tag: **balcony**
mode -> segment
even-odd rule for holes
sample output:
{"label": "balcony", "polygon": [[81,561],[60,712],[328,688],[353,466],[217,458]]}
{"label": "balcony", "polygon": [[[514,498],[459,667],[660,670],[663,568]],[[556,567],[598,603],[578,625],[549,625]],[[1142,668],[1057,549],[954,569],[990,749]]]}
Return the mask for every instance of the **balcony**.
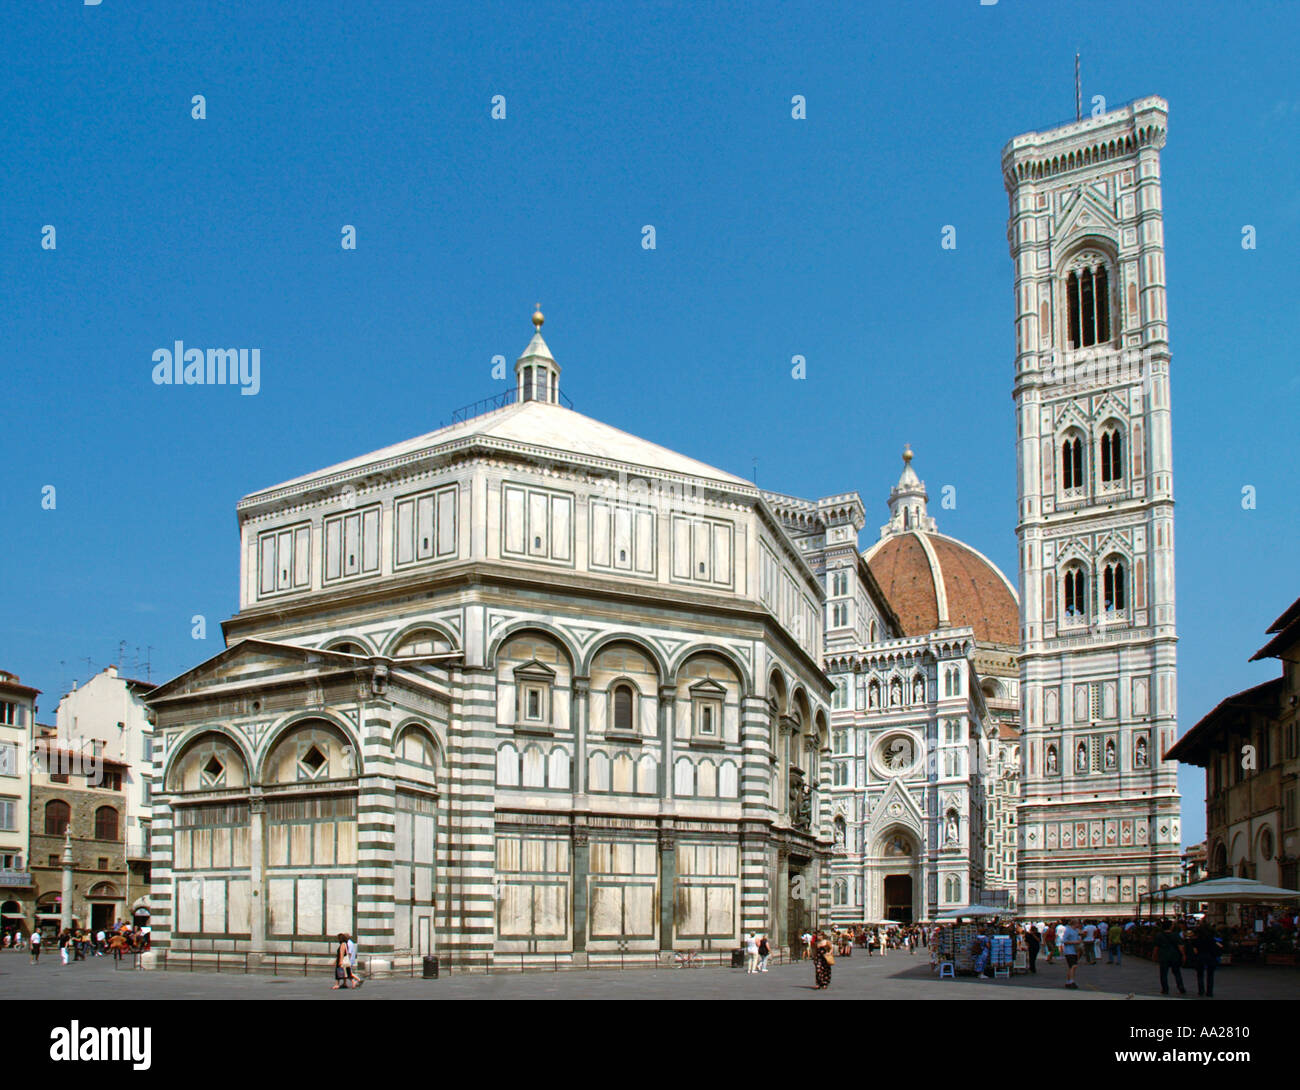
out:
{"label": "balcony", "polygon": [[33,886],[31,872],[13,870],[0,870],[0,888],[27,888]]}

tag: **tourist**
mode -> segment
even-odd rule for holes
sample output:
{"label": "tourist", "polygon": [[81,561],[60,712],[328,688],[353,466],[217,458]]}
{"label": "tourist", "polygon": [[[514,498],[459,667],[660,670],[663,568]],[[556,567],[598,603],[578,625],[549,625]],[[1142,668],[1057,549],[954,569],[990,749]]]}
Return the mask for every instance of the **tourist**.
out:
{"label": "tourist", "polygon": [[335,982],[332,986],[332,990],[347,989],[348,944],[347,946],[348,937],[346,934],[340,933],[337,937],[337,945],[334,960],[334,976]]}
{"label": "tourist", "polygon": [[1081,939],[1080,935],[1073,925],[1073,921],[1067,919],[1059,925],[1058,943],[1067,965],[1067,976],[1065,987],[1074,989],[1078,987],[1075,977]]}
{"label": "tourist", "polygon": [[31,941],[31,960],[32,964],[36,964],[39,960],[41,951],[42,937],[41,933],[39,929],[35,929],[32,934]]}
{"label": "tourist", "polygon": [[759,937],[757,948],[759,957],[759,972],[767,972],[771,950],[765,935]]}
{"label": "tourist", "polygon": [[815,974],[815,990],[823,990],[829,987],[834,961],[834,955],[829,940],[820,934],[814,937],[812,952]]}
{"label": "tourist", "polygon": [[1121,965],[1123,931],[1118,921],[1112,921],[1109,927],[1107,937],[1107,958],[1108,964]]}
{"label": "tourist", "polygon": [[1088,964],[1095,964],[1095,944],[1097,932],[1096,925],[1090,922],[1085,925],[1082,932],[1082,938],[1084,946],[1084,954]]}
{"label": "tourist", "polygon": [[1214,976],[1222,943],[1214,934],[1209,924],[1203,920],[1187,943],[1189,961],[1195,969],[1197,980],[1197,995],[1212,998],[1214,991]]}
{"label": "tourist", "polygon": [[71,935],[70,930],[64,929],[59,933],[58,942],[61,963],[66,966],[69,962],[68,949],[71,940]]}
{"label": "tourist", "polygon": [[801,947],[800,958],[805,959],[812,956],[812,950],[813,936],[810,931],[805,930],[801,936]]}
{"label": "tourist", "polygon": [[1058,953],[1057,935],[1058,933],[1056,926],[1048,924],[1044,932],[1044,938],[1048,948],[1048,964],[1054,964]]}
{"label": "tourist", "polygon": [[757,936],[752,931],[747,935],[745,944],[746,958],[746,970],[747,974],[753,974],[757,973],[759,956]]}
{"label": "tourist", "polygon": [[126,947],[126,940],[124,934],[118,930],[115,929],[109,941],[109,946],[114,958],[115,962],[120,962],[124,951]]}
{"label": "tourist", "polygon": [[1036,962],[1041,946],[1041,938],[1036,928],[1031,925],[1025,929],[1024,940],[1027,953],[1028,971],[1036,975]]}
{"label": "tourist", "polygon": [[1161,921],[1160,928],[1155,937],[1155,947],[1158,959],[1161,991],[1164,995],[1169,995],[1168,977],[1171,970],[1180,995],[1186,993],[1181,973],[1182,956],[1179,937],[1168,919]]}

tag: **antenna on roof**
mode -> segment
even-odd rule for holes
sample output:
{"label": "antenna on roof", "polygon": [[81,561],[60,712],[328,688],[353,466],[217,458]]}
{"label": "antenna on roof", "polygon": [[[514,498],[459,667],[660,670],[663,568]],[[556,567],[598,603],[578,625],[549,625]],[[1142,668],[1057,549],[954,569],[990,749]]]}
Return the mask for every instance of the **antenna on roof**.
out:
{"label": "antenna on roof", "polygon": [[1080,54],[1076,53],[1075,60],[1075,80],[1076,102],[1076,121],[1080,121],[1082,116],[1081,99],[1080,66]]}

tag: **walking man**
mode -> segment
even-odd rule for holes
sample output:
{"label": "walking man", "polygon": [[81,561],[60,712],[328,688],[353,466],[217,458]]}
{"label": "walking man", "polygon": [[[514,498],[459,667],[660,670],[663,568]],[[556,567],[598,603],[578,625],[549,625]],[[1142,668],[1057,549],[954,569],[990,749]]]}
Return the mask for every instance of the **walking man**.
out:
{"label": "walking man", "polygon": [[1122,950],[1121,946],[1123,931],[1119,923],[1115,921],[1110,924],[1107,939],[1107,948],[1108,962],[1117,965],[1121,964]]}
{"label": "walking man", "polygon": [[767,972],[768,961],[770,957],[770,947],[765,935],[759,937],[758,943],[759,967],[759,972]]}
{"label": "walking man", "polygon": [[1030,973],[1036,974],[1036,962],[1041,945],[1041,940],[1036,928],[1031,925],[1025,928],[1025,941],[1027,953],[1028,969]]}
{"label": "walking man", "polygon": [[1073,925],[1073,920],[1064,920],[1061,926],[1060,947],[1067,965],[1067,978],[1065,987],[1074,989],[1078,987],[1075,977],[1081,939],[1080,935]]}
{"label": "walking man", "polygon": [[1158,958],[1161,992],[1165,995],[1169,995],[1168,975],[1172,971],[1179,994],[1186,994],[1181,972],[1182,957],[1179,936],[1172,928],[1170,920],[1161,920],[1160,930],[1155,937],[1155,946]]}
{"label": "walking man", "polygon": [[1095,944],[1097,932],[1096,926],[1092,923],[1089,923],[1084,926],[1082,934],[1084,945],[1084,952],[1088,964],[1095,964]]}
{"label": "walking man", "polygon": [[31,950],[31,963],[36,964],[39,960],[41,951],[42,937],[40,930],[38,928],[33,930],[30,944]]}

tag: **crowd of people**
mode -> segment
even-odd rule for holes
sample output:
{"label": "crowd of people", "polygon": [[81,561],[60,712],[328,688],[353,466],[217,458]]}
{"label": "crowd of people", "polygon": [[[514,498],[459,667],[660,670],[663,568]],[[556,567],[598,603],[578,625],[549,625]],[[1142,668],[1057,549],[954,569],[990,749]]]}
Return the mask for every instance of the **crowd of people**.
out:
{"label": "crowd of people", "polygon": [[1062,959],[1066,968],[1065,988],[1077,989],[1076,971],[1081,960],[1087,965],[1100,964],[1104,956],[1107,965],[1121,965],[1125,952],[1143,957],[1154,955],[1158,965],[1162,994],[1169,994],[1170,975],[1180,995],[1187,992],[1180,972],[1185,966],[1195,970],[1198,995],[1213,997],[1215,969],[1228,946],[1223,928],[1217,932],[1208,922],[1163,920],[1155,921],[1086,921],[1068,918],[1055,921],[1023,924],[989,925],[974,938],[971,951],[977,974],[988,977],[995,975],[990,955],[992,935],[1005,934],[1011,939],[1011,949],[1024,955],[1028,973],[1037,973],[1038,958],[1045,952],[1047,965]]}
{"label": "crowd of people", "polygon": [[0,937],[0,949],[29,949],[31,962],[38,964],[43,948],[57,948],[61,964],[86,960],[92,957],[111,956],[120,961],[125,955],[147,951],[150,947],[151,929],[148,924],[134,924],[118,921],[110,928],[93,931],[88,928],[67,928],[46,933],[39,929],[33,931],[29,937],[18,927],[6,929]]}

